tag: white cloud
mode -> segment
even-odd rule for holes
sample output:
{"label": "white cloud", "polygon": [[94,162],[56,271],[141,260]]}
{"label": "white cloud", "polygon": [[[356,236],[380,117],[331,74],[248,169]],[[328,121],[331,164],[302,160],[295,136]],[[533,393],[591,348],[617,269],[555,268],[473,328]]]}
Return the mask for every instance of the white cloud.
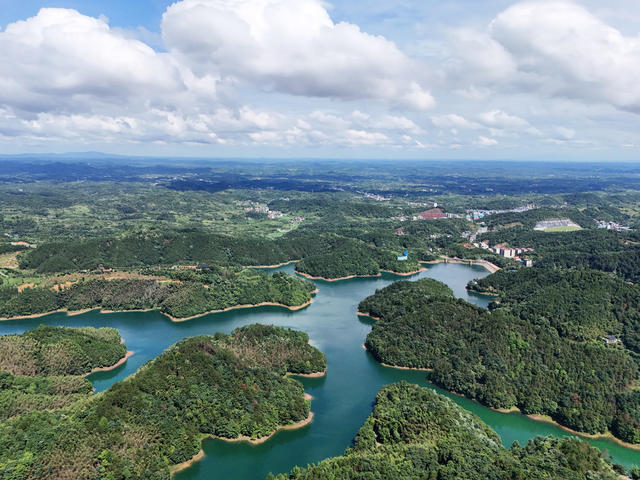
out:
{"label": "white cloud", "polygon": [[576,134],[575,130],[574,130],[570,128],[559,126],[561,127],[556,127],[555,132],[556,130],[557,136],[556,134],[556,139],[561,140],[573,140]]}
{"label": "white cloud", "polygon": [[495,82],[500,82],[511,79],[516,72],[517,67],[515,61],[507,50],[498,42],[485,32],[469,29],[458,29],[450,32],[449,39],[454,61],[447,66],[450,71],[450,76],[458,78],[463,82],[472,80],[471,85],[466,89],[460,90],[472,96],[478,96],[481,91],[486,94],[486,90],[478,88],[473,82],[477,82],[483,85],[489,85]]}
{"label": "white cloud", "polygon": [[431,117],[431,121],[436,127],[443,128],[453,128],[472,129],[479,128],[477,124],[469,121],[461,115],[455,114],[447,114],[445,115],[435,116]]}
{"label": "white cloud", "polygon": [[[144,154],[144,145],[163,145],[176,152],[198,145],[197,154],[244,151],[262,152],[262,146],[316,153],[321,149],[337,154],[342,150],[368,154],[395,148],[399,155],[426,147],[437,153],[451,149],[465,149],[464,155],[494,156],[494,151],[537,152],[539,148],[585,151],[596,146],[625,149],[624,145],[635,145],[640,124],[640,63],[637,24],[598,6],[597,0],[532,0],[500,3],[513,5],[501,13],[484,7],[442,23],[456,28],[443,35],[437,20],[409,18],[411,8],[398,10],[402,33],[374,15],[345,14],[343,6],[332,8],[318,0],[181,0],[169,7],[164,17],[162,35],[139,28],[121,29],[102,18],[93,18],[68,9],[43,9],[34,17],[0,28],[0,143],[5,151],[59,149],[126,150],[130,144]],[[440,105],[426,116],[420,112],[434,104],[431,87]],[[359,0],[351,11],[362,12],[364,1]],[[422,27],[419,33],[409,27],[417,20]],[[384,32],[384,37],[363,32]],[[392,37],[412,58],[397,47]],[[482,25],[471,28],[482,17]]]}
{"label": "white cloud", "polygon": [[503,92],[534,92],[551,97],[562,97],[591,102],[605,102],[617,108],[640,113],[640,44],[640,36],[628,37],[575,2],[563,0],[531,0],[515,4],[496,16],[485,31],[468,29],[454,32],[451,40],[454,56],[451,62],[455,67],[448,70],[453,82],[467,84],[460,91],[471,91],[479,85]]}
{"label": "white cloud", "polygon": [[529,125],[529,122],[517,116],[509,114],[501,110],[496,109],[478,115],[478,117],[483,124],[493,127],[500,128],[514,128],[525,127]]}
{"label": "white cloud", "polygon": [[199,75],[216,75],[243,80],[264,89],[296,95],[346,99],[372,98],[387,101],[392,104],[419,110],[430,108],[434,101],[425,84],[426,72],[423,66],[409,58],[387,39],[362,32],[357,25],[344,22],[334,23],[323,3],[318,0],[184,0],[175,3],[168,8],[163,17],[162,27],[164,40],[173,55]]}
{"label": "white cloud", "polygon": [[479,136],[476,142],[477,145],[484,146],[493,146],[498,144],[498,141],[492,138],[490,138],[483,136]]}
{"label": "white cloud", "polygon": [[148,99],[151,95],[178,91],[183,87],[178,70],[167,56],[156,52],[144,43],[112,30],[105,20],[82,15],[74,10],[51,8],[44,8],[34,17],[8,25],[0,34],[0,104],[14,108],[36,112],[60,110],[70,111],[89,110],[94,107],[96,102],[121,103],[141,95]]}

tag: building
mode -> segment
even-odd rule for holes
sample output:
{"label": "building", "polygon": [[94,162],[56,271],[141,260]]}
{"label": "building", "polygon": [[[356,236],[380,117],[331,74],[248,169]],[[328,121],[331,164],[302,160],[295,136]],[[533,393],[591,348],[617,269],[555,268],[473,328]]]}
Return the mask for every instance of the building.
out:
{"label": "building", "polygon": [[399,236],[405,235],[404,229],[401,227],[396,230],[395,234]]}
{"label": "building", "polygon": [[36,245],[23,241],[18,241],[16,242],[11,242],[11,245],[14,246],[22,246],[32,248],[36,248]]}
{"label": "building", "polygon": [[605,343],[610,344],[616,344],[620,342],[620,339],[616,336],[608,336],[602,338]]}
{"label": "building", "polygon": [[446,216],[442,211],[441,209],[435,208],[434,209],[428,210],[417,215],[418,219],[426,220],[437,219],[441,219],[446,218]]}

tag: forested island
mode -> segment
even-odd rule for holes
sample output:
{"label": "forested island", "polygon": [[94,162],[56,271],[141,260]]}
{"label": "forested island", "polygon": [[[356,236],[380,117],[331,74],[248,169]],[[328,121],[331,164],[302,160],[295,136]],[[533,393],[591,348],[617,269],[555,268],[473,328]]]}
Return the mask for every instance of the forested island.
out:
{"label": "forested island", "polygon": [[340,457],[330,458],[304,468],[297,467],[287,474],[269,476],[267,480],[366,480],[375,478],[416,480],[429,479],[454,480],[458,479],[481,480],[489,479],[502,480],[524,479],[533,480],[616,480],[620,476],[598,450],[575,438],[537,438],[522,446],[515,444],[509,451],[503,447],[497,434],[478,418],[432,390],[405,383],[384,386],[377,395],[373,411],[359,431],[352,446]]}
{"label": "forested island", "polygon": [[242,306],[252,306],[268,304],[279,305],[293,309],[301,308],[310,303],[316,285],[309,281],[279,272],[271,274],[258,270],[208,267],[203,270],[178,270],[152,271],[160,278],[129,278],[108,280],[100,278],[81,279],[59,288],[35,287],[20,289],[16,287],[0,287],[0,317],[8,318],[43,314],[59,310],[76,311],[99,308],[112,311],[135,310],[158,310],[176,321],[207,313]]}
{"label": "forested island", "polygon": [[640,444],[640,391],[634,386],[638,380],[637,331],[639,291],[637,287],[595,271],[568,271],[540,270],[533,268],[515,272],[499,272],[477,282],[477,290],[496,292],[505,286],[505,303],[496,303],[487,311],[455,298],[447,288],[432,280],[419,280],[416,285],[401,282],[380,291],[360,304],[359,311],[378,318],[366,340],[366,347],[378,361],[395,366],[430,369],[430,380],[448,390],[465,395],[493,408],[509,410],[516,407],[526,414],[547,415],[560,424],[580,432],[595,434],[611,433],[627,443]]}
{"label": "forested island", "polygon": [[230,335],[201,336],[182,340],[140,369],[137,373],[100,394],[59,410],[35,410],[0,422],[0,477],[16,479],[59,478],[90,479],[97,478],[168,479],[172,468],[196,456],[203,438],[213,436],[231,440],[243,439],[248,441],[266,438],[282,426],[301,425],[310,420],[310,401],[306,399],[301,384],[284,373],[312,373],[326,371],[326,360],[323,354],[308,344],[307,334],[276,327],[253,325],[237,329]]}
{"label": "forested island", "polygon": [[35,410],[58,409],[88,399],[93,388],[85,376],[95,370],[110,368],[127,359],[127,351],[118,332],[111,328],[73,328],[40,326],[21,335],[0,336],[0,421]]}

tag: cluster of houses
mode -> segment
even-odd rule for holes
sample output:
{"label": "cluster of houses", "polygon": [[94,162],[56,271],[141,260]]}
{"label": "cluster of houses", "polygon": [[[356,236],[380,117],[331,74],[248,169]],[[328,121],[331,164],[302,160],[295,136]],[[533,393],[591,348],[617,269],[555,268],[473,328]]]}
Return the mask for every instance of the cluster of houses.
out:
{"label": "cluster of houses", "polygon": [[284,216],[283,212],[277,210],[273,211],[266,205],[255,205],[244,208],[244,211],[250,212],[265,213],[269,219],[280,218]]}
{"label": "cluster of houses", "polygon": [[527,204],[527,205],[519,207],[513,209],[503,210],[491,210],[485,209],[467,210],[467,214],[466,218],[469,220],[478,220],[484,218],[485,216],[498,214],[509,213],[520,213],[532,210],[539,208],[539,207],[533,204]]}
{"label": "cluster of houses", "polygon": [[379,202],[384,201],[388,201],[392,199],[389,197],[385,197],[381,195],[364,192],[362,192],[365,198],[373,199],[374,200]]}
{"label": "cluster of houses", "polygon": [[473,244],[474,247],[479,248],[490,251],[494,253],[502,256],[506,258],[510,258],[520,262],[526,267],[530,267],[533,265],[532,260],[528,258],[524,258],[523,256],[534,251],[534,249],[530,248],[526,248],[494,247],[490,247],[487,241],[482,242],[477,242]]}
{"label": "cluster of houses", "polygon": [[605,229],[615,231],[631,231],[632,229],[628,227],[619,224],[615,222],[597,221],[597,228],[601,229]]}

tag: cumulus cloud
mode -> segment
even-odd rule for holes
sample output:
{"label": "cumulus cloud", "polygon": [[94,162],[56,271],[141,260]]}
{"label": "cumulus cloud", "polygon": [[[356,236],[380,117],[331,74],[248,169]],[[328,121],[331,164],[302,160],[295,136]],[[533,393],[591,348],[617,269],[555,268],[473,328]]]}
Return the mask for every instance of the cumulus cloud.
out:
{"label": "cumulus cloud", "polygon": [[509,114],[501,110],[498,109],[483,113],[478,116],[481,122],[488,126],[502,128],[511,128],[528,126],[529,122],[524,119],[514,115]]}
{"label": "cumulus cloud", "polygon": [[492,138],[490,138],[483,136],[479,136],[476,142],[477,145],[482,146],[493,146],[498,144],[498,141]]}
{"label": "cumulus cloud", "polygon": [[432,123],[437,127],[442,128],[453,128],[472,129],[479,128],[477,124],[468,120],[462,116],[457,114],[445,114],[447,115],[433,116],[431,119]]}
{"label": "cumulus cloud", "polygon": [[384,100],[396,105],[419,110],[430,108],[435,103],[425,83],[427,73],[423,66],[409,58],[387,39],[362,32],[357,25],[344,22],[334,23],[323,3],[318,0],[182,0],[170,6],[164,14],[162,24],[163,38],[171,53],[198,75],[213,74],[245,81],[264,89],[297,95],[345,99],[358,99],[367,98]]}
{"label": "cumulus cloud", "polygon": [[465,30],[452,32],[455,68],[450,68],[450,75],[464,82],[462,77],[466,67],[473,86],[483,85],[504,92],[538,92],[548,96],[607,103],[617,108],[640,113],[640,41],[640,36],[626,36],[577,3],[564,0],[532,0],[517,3],[496,16],[486,30]]}
{"label": "cumulus cloud", "polygon": [[[570,0],[525,0],[489,15],[493,20],[473,28],[468,18],[460,17],[459,27],[445,37],[426,20],[422,32],[434,37],[427,56],[417,51],[430,41],[405,44],[412,31],[396,37],[421,61],[411,58],[392,42],[386,23],[375,26],[388,37],[366,34],[354,23],[333,21],[332,15],[353,19],[339,8],[332,10],[321,0],[178,0],[166,10],[159,32],[117,28],[105,18],[88,17],[70,9],[45,8],[35,16],[0,29],[0,142],[4,151],[42,147],[102,149],[103,145],[147,145],[204,146],[198,153],[220,151],[210,145],[257,147],[358,149],[375,153],[378,147],[404,150],[462,148],[491,155],[496,144],[500,151],[545,145],[566,149],[588,145],[634,145],[640,118],[640,36],[633,36],[634,22],[626,25],[623,33],[611,25],[618,20],[598,9],[589,10]],[[440,104],[426,117],[421,111],[433,106],[432,86]],[[595,0],[580,0],[581,4],[595,6]]]}
{"label": "cumulus cloud", "polygon": [[146,99],[155,92],[159,95],[181,90],[182,83],[179,72],[166,55],[160,54],[145,44],[112,30],[104,19],[89,17],[68,9],[44,8],[34,17],[8,25],[0,34],[0,103],[22,110],[37,112],[62,110],[67,111],[87,110],[95,107],[95,102],[123,103],[142,94]]}

